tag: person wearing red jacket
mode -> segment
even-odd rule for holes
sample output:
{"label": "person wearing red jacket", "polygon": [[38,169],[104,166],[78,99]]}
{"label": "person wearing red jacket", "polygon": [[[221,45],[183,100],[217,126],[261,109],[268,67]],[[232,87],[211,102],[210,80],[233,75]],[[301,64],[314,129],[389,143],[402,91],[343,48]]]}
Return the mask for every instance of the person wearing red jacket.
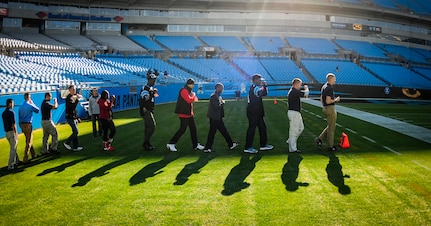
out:
{"label": "person wearing red jacket", "polygon": [[203,150],[204,146],[198,143],[196,127],[194,119],[193,102],[198,101],[196,94],[192,90],[195,84],[194,80],[190,78],[187,81],[185,86],[180,90],[176,104],[175,113],[178,114],[180,121],[180,127],[174,135],[166,146],[169,151],[176,152],[177,150],[175,145],[183,134],[184,134],[188,126],[190,130],[193,147],[196,150]]}
{"label": "person wearing red jacket", "polygon": [[[101,96],[97,103],[98,103],[100,109],[100,113],[99,118],[102,124],[103,136],[104,150],[107,151],[113,151],[116,149],[112,147],[112,143],[116,130],[115,125],[113,121],[113,112],[112,110],[115,103],[115,95],[110,96],[109,92],[105,89],[101,94]],[[110,130],[109,135],[108,134],[108,130],[109,132]]]}

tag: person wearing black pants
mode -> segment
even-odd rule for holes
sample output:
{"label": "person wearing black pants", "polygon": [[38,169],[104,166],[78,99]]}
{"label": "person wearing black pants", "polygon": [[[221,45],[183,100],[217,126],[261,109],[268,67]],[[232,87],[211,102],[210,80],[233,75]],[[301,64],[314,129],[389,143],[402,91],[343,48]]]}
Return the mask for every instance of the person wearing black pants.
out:
{"label": "person wearing black pants", "polygon": [[[103,138],[104,150],[107,151],[112,151],[116,150],[112,146],[113,139],[116,132],[115,123],[114,125],[113,118],[113,112],[112,110],[115,103],[115,95],[110,96],[109,91],[105,90],[101,93],[101,97],[98,101],[98,102],[100,109],[100,113],[99,117],[102,125],[103,133]],[[108,132],[109,130],[109,134],[108,136]]]}
{"label": "person wearing black pants", "polygon": [[273,149],[273,146],[267,143],[267,136],[266,125],[264,119],[264,111],[262,97],[268,95],[268,90],[266,82],[262,82],[262,78],[260,74],[255,74],[252,78],[253,83],[250,87],[248,97],[247,115],[249,122],[249,126],[247,131],[246,142],[244,152],[249,153],[258,153],[258,150],[253,148],[252,146],[256,128],[257,127],[259,128],[260,140],[260,150],[264,151]]}
{"label": "person wearing black pants", "polygon": [[139,105],[140,103],[140,114],[144,121],[144,139],[143,146],[145,150],[150,151],[155,149],[155,147],[151,145],[150,141],[153,134],[155,130],[156,124],[154,117],[154,113],[155,99],[158,95],[158,92],[156,88],[154,88],[157,76],[151,73],[147,77],[148,81],[146,85],[142,87],[140,94]]}
{"label": "person wearing black pants", "polygon": [[196,95],[192,90],[195,84],[194,80],[190,78],[187,81],[185,86],[180,90],[177,101],[175,111],[178,115],[180,120],[180,127],[174,135],[166,146],[168,150],[172,152],[176,152],[177,150],[175,145],[183,134],[185,133],[187,126],[190,130],[193,147],[196,150],[203,150],[204,146],[199,143],[198,142],[195,122],[194,119],[193,106],[193,102],[197,101],[198,99]]}
{"label": "person wearing black pants", "polygon": [[207,142],[204,149],[206,153],[212,152],[212,147],[214,140],[215,134],[218,129],[222,135],[225,139],[228,145],[229,149],[233,149],[238,146],[238,143],[233,141],[226,128],[223,121],[224,117],[224,105],[225,101],[222,99],[221,94],[224,89],[223,83],[217,83],[215,87],[215,92],[211,95],[210,100],[208,107],[208,111],[207,115],[210,121],[210,128],[208,133]]}

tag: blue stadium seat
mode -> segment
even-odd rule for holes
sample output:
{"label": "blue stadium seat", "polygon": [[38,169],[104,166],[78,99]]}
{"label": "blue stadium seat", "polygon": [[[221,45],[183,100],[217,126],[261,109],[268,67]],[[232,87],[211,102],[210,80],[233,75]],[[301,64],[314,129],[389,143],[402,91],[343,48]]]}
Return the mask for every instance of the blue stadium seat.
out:
{"label": "blue stadium seat", "polygon": [[354,51],[362,56],[367,57],[379,58],[383,58],[387,59],[388,58],[381,49],[368,42],[357,41],[345,40],[340,40],[336,39],[338,40],[333,40],[344,49],[346,50],[350,50]]}
{"label": "blue stadium seat", "polygon": [[166,47],[172,51],[179,51],[183,52],[190,51],[196,51],[202,44],[201,42],[192,36],[156,36],[155,39],[156,40]]}
{"label": "blue stadium seat", "polygon": [[386,86],[387,84],[382,81],[362,68],[352,62],[347,60],[333,59],[302,59],[301,61],[305,67],[316,80],[320,83],[326,83],[326,75],[329,73],[335,73],[337,80],[337,84],[356,85]]}
{"label": "blue stadium seat", "polygon": [[290,83],[294,78],[298,78],[300,79],[305,83],[309,83],[310,81],[303,73],[301,69],[292,61],[286,57],[275,57],[271,58],[261,58],[260,61],[270,74],[273,79],[274,79],[275,83]]}
{"label": "blue stadium seat", "polygon": [[247,49],[236,36],[199,36],[199,38],[205,42],[208,46],[216,47],[220,47],[223,51],[240,52],[245,52],[249,51]]}
{"label": "blue stadium seat", "polygon": [[391,86],[406,88],[424,88],[429,89],[431,86],[431,80],[427,79],[407,68],[398,64],[392,63],[363,62],[362,63],[364,66],[375,73],[382,78],[389,82]]}
{"label": "blue stadium seat", "polygon": [[321,38],[314,38],[292,37],[286,37],[286,39],[290,45],[291,46],[295,48],[300,48],[305,52],[311,54],[322,54],[337,55],[337,46],[329,41],[329,40]]}
{"label": "blue stadium seat", "polygon": [[155,52],[163,52],[164,50],[164,49],[152,40],[147,37],[148,36],[138,35],[130,35],[129,38],[134,41],[140,45],[144,47],[148,50]]}
{"label": "blue stadium seat", "polygon": [[428,63],[424,56],[414,51],[410,48],[403,46],[394,45],[388,44],[376,43],[375,45],[388,52],[395,55],[399,55],[403,57],[407,60],[413,62],[424,63]]}
{"label": "blue stadium seat", "polygon": [[286,47],[281,38],[279,37],[266,37],[246,36],[248,37],[243,37],[243,40],[248,44],[254,47],[255,50],[261,52],[270,52],[275,54],[280,52],[280,48]]}

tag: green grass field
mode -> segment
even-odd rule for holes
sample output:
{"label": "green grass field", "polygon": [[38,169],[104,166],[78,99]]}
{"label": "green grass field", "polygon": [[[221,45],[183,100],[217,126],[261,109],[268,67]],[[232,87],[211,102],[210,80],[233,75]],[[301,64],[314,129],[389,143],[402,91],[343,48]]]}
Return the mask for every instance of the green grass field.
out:
{"label": "green grass field", "polygon": [[[179,126],[179,120],[173,112],[174,104],[156,105],[157,128],[152,142],[157,151],[147,152],[142,149],[143,133],[143,123],[136,110],[116,113],[117,134],[113,143],[117,150],[113,152],[103,152],[101,138],[91,138],[91,122],[79,123],[80,143],[86,148],[80,152],[66,151],[62,144],[71,133],[69,125],[58,125],[61,155],[38,158],[29,165],[22,166],[13,173],[6,172],[9,145],[5,139],[0,139],[0,225],[329,225],[431,225],[431,145],[372,124],[339,114],[336,138],[344,131],[349,135],[351,148],[332,153],[317,150],[312,141],[325,125],[325,121],[315,115],[322,115],[322,109],[303,103],[305,129],[298,141],[302,154],[288,154],[285,141],[288,136],[287,108],[284,99],[275,104],[272,99],[265,101],[266,119],[268,129],[269,143],[275,146],[274,150],[253,155],[242,153],[247,125],[245,113],[246,103],[229,101],[226,105],[226,125],[232,137],[242,144],[235,150],[228,150],[223,138],[217,133],[213,153],[207,154],[193,151],[188,130],[177,144],[178,153],[171,153],[164,147]],[[208,121],[206,117],[207,102],[202,101],[194,105],[199,141],[205,143],[208,130]],[[41,130],[35,130],[34,135],[34,145],[37,152],[41,149]],[[22,158],[25,138],[20,134],[18,152]],[[431,108],[423,105],[425,117]],[[258,144],[258,135],[256,131],[255,148]]]}

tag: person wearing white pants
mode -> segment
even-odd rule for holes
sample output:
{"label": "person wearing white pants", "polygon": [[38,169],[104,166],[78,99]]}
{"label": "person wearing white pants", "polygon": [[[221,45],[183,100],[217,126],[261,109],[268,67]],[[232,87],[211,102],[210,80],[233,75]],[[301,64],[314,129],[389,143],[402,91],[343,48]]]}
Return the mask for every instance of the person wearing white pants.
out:
{"label": "person wearing white pants", "polygon": [[289,137],[286,142],[289,146],[289,152],[300,152],[297,147],[297,142],[298,138],[301,134],[304,128],[303,120],[301,114],[301,105],[300,98],[302,95],[300,89],[302,85],[302,80],[298,78],[292,79],[292,86],[288,93],[288,113],[287,113],[290,124],[289,129]]}

